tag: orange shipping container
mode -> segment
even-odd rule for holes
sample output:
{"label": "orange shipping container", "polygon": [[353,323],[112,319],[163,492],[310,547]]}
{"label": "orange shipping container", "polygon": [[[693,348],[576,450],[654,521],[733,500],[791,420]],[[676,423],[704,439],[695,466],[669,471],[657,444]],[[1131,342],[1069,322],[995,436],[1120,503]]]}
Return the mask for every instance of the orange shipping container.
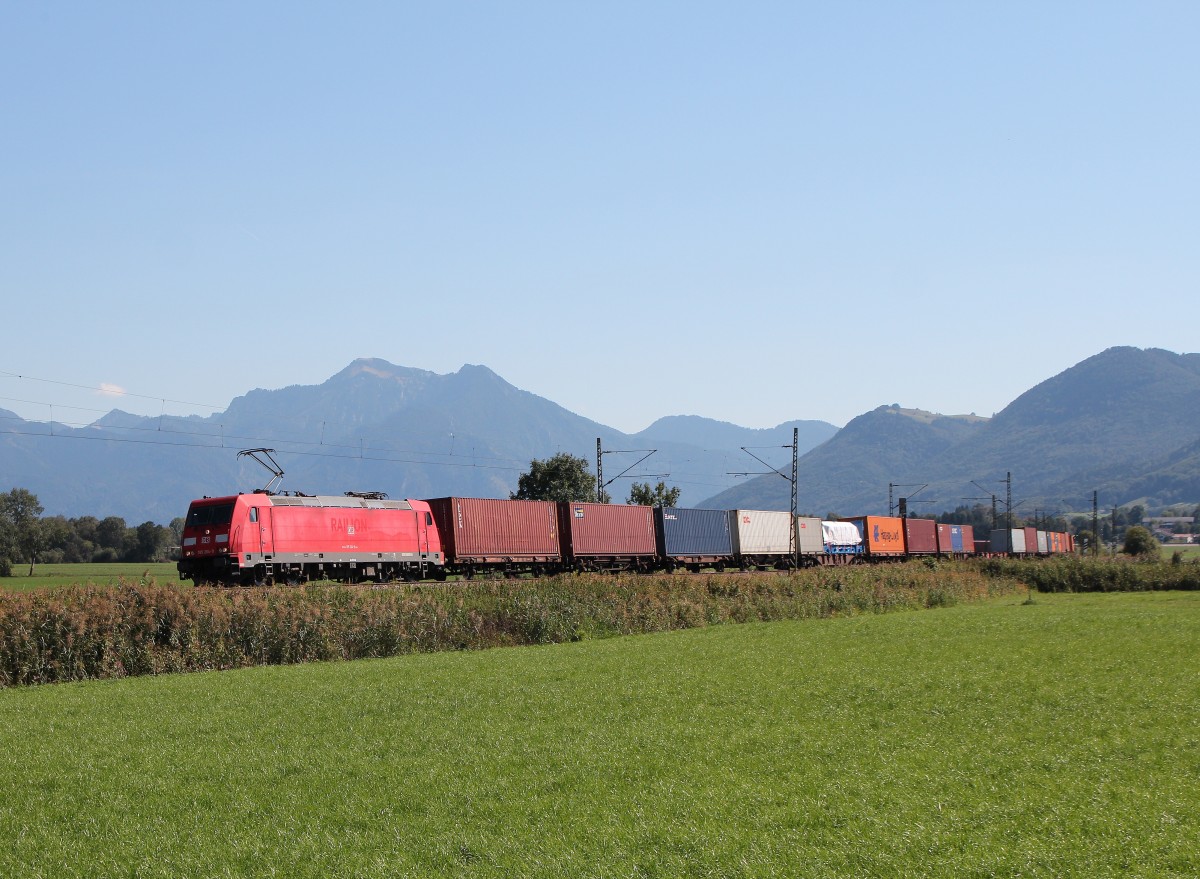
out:
{"label": "orange shipping container", "polygon": [[862,535],[869,556],[901,556],[905,555],[904,520],[898,517],[870,516],[852,517],[845,520],[854,523]]}

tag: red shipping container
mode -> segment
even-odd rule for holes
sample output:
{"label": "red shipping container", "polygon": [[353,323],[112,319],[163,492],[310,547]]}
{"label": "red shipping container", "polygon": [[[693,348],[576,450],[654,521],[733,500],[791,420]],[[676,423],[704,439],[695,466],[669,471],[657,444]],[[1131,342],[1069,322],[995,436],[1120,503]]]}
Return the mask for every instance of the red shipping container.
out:
{"label": "red shipping container", "polygon": [[557,511],[555,502],[448,497],[428,500],[442,541],[447,563],[472,562],[533,562],[560,561],[562,553],[559,540]]}
{"label": "red shipping container", "polygon": [[1025,538],[1025,552],[1029,555],[1036,555],[1038,550],[1037,531],[1037,527],[1023,527]]}
{"label": "red shipping container", "polygon": [[962,543],[965,552],[973,554],[978,552],[975,542],[973,526],[967,525],[962,526]]}
{"label": "red shipping container", "polygon": [[951,524],[938,523],[937,526],[937,550],[939,554],[950,555],[954,553],[952,537]]}
{"label": "red shipping container", "polygon": [[915,519],[904,519],[905,536],[908,555],[932,555],[938,553],[937,524],[933,520]]}
{"label": "red shipping container", "polygon": [[645,506],[575,502],[559,502],[558,508],[563,554],[569,559],[594,557],[613,558],[626,558],[657,555],[653,508]]}

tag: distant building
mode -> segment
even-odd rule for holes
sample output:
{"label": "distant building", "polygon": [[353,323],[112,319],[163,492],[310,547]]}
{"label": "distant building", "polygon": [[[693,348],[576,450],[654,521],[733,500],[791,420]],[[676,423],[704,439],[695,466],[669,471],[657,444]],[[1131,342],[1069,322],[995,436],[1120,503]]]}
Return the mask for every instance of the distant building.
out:
{"label": "distant building", "polygon": [[1147,517],[1146,522],[1155,536],[1164,541],[1176,540],[1177,542],[1192,543],[1194,538],[1191,533],[1195,521],[1195,517],[1163,517]]}

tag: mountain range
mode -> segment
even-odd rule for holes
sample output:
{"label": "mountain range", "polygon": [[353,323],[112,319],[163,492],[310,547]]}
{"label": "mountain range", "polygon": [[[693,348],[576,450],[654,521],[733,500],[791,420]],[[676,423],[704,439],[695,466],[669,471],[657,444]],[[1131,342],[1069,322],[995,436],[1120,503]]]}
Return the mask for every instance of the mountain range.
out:
{"label": "mountain range", "polygon": [[[506,498],[531,460],[567,451],[595,462],[597,438],[603,451],[604,474],[614,501],[626,498],[633,478],[652,482],[663,479],[682,488],[681,504],[693,504],[734,484],[730,470],[762,469],[738,447],[790,444],[796,427],[803,452],[835,435],[837,427],[822,421],[795,421],[762,431],[691,416],[666,417],[637,434],[626,434],[573,413],[555,403],[512,386],[485,366],[469,365],[447,375],[361,358],[320,385],[253,390],[233,400],[225,411],[209,416],[147,418],[115,410],[87,427],[75,428],[27,421],[0,409],[0,491],[16,485],[36,493],[48,514],[118,516],[133,522],[148,520],[165,523],[185,513],[190,499],[253,490],[267,484],[271,474],[237,451],[268,446],[286,474],[279,488],[313,494],[339,494],[346,490],[383,491],[393,497],[477,496]],[[655,452],[638,466],[637,461],[650,449]]]}
{"label": "mountain range", "polygon": [[627,495],[630,481],[665,481],[682,489],[680,505],[788,509],[791,483],[778,474],[737,476],[767,469],[742,448],[789,475],[793,427],[799,438],[798,509],[816,515],[886,513],[890,494],[911,498],[910,513],[936,512],[996,494],[1003,500],[1010,472],[1014,502],[1020,512],[1090,510],[1092,490],[1100,491],[1102,505],[1200,501],[1200,355],[1124,347],[1108,349],[1035,386],[993,417],[949,416],[891,405],[862,414],[841,429],[822,421],[798,420],[760,431],[695,416],[669,416],[634,434],[624,434],[513,386],[484,366],[468,365],[448,376],[368,358],[355,361],[321,385],[252,390],[215,415],[148,418],[114,410],[86,428],[27,421],[0,409],[0,490],[19,486],[37,493],[48,514],[121,516],[130,522],[169,520],[184,513],[191,498],[255,490],[272,478],[238,450],[269,446],[285,472],[282,488],[314,494],[359,490],[383,490],[393,497],[507,496],[531,460],[567,451],[594,461],[599,437],[608,489],[618,502]]}
{"label": "mountain range", "polygon": [[[1200,355],[1120,347],[1106,350],[1035,386],[990,419],[946,416],[894,406],[881,407],[853,419],[830,440],[805,455],[798,464],[799,508],[821,516],[831,511],[847,515],[878,509],[892,483],[894,497],[911,497],[910,514],[947,510],[997,494],[1003,503],[1010,473],[1015,513],[1089,511],[1096,490],[1104,507],[1142,502],[1149,506],[1200,501]],[[704,503],[721,509],[761,504],[771,508],[787,508],[789,485],[759,480],[717,494]]]}

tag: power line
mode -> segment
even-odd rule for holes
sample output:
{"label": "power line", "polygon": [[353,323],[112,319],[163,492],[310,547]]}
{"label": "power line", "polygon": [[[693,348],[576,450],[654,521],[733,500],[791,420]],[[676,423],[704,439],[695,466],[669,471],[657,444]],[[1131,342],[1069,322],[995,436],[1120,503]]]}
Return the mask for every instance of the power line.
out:
{"label": "power line", "polygon": [[118,388],[102,385],[88,385],[42,378],[0,370],[0,376],[5,376],[27,381],[31,381],[91,391],[107,396],[122,397],[130,397],[142,399],[153,400],[216,410],[221,410],[221,406],[205,403],[173,399],[158,395],[150,395],[131,392]]}
{"label": "power line", "polygon": [[[287,454],[321,458],[365,460],[387,463],[414,464],[425,466],[436,466],[515,471],[521,471],[523,467],[475,463],[475,460],[504,460],[502,459],[474,459],[470,462],[435,461],[407,458],[395,458],[367,455],[311,452],[292,449],[288,449]],[[137,439],[97,436],[83,436],[75,434],[59,434],[37,433],[9,430],[0,430],[0,434],[19,435],[46,438],[133,444],[140,445],[155,445],[182,448],[195,448],[219,450],[229,450],[233,447],[202,443],[171,442],[149,439]]]}
{"label": "power line", "polygon": [[[96,427],[95,422],[67,421],[53,417],[54,409],[107,414],[113,410],[21,398],[0,396],[0,400],[50,408],[51,418],[47,423],[16,416],[0,416],[0,421],[17,421],[23,424],[48,424],[47,431],[40,431],[0,428],[0,434],[78,439],[107,442],[217,449],[252,443],[354,450],[355,454],[344,454],[311,452],[288,448],[288,454],[347,459],[364,459],[363,451],[426,456],[419,459],[366,456],[366,460],[436,466],[463,467],[521,472],[529,463],[512,457],[466,455],[394,448],[387,445],[362,445],[364,438],[355,444],[325,442],[328,424],[322,420],[319,441],[224,433],[224,424],[217,424],[218,432],[183,430],[171,427],[169,423],[213,416],[181,415],[130,415],[135,418],[158,422],[156,428],[127,425],[101,425]],[[156,401],[219,410],[223,407],[156,395],[137,393],[109,387],[48,379],[0,369],[0,376],[90,391],[107,395]],[[125,431],[209,439],[215,442],[185,442],[126,438],[108,435],[99,436],[54,433],[55,425],[72,430],[82,430],[95,427],[106,432]],[[679,484],[719,488],[729,487],[728,481],[720,478],[722,474],[700,473],[679,473],[679,477],[692,476],[699,480],[675,479]],[[480,465],[479,461],[512,463],[520,466],[502,466],[498,463]],[[631,478],[647,478],[656,474],[631,474]],[[727,450],[703,449],[713,455]],[[462,460],[429,460],[429,458],[445,458]]]}

